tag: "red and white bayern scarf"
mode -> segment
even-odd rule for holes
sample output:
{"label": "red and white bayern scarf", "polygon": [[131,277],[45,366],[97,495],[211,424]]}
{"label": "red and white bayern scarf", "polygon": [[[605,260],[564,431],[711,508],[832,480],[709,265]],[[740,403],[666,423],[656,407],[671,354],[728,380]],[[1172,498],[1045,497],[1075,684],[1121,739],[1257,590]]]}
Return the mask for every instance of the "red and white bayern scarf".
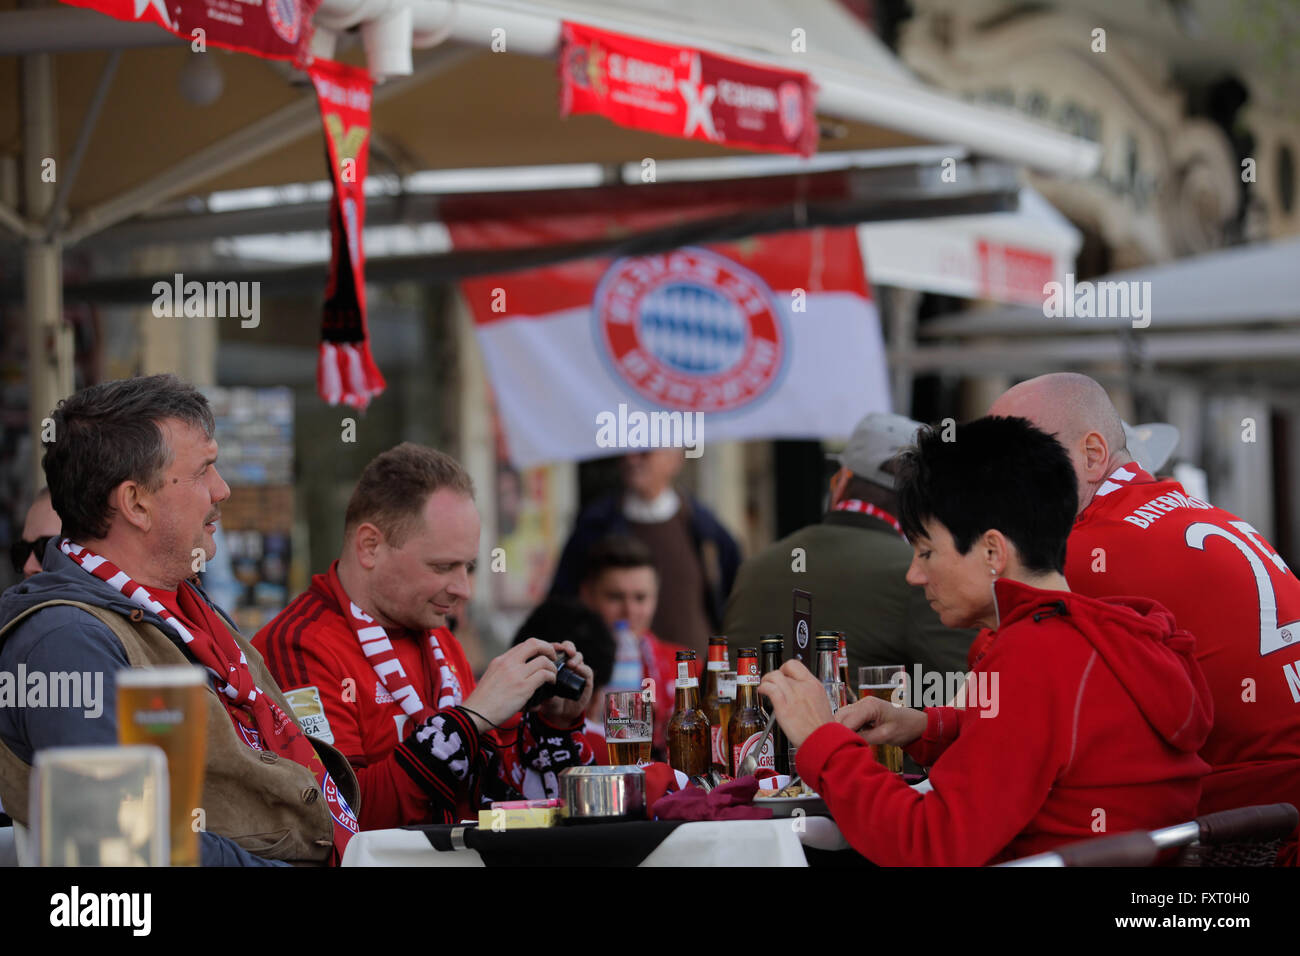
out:
{"label": "red and white bayern scarf", "polygon": [[902,537],[906,538],[901,525],[897,518],[883,509],[868,502],[853,498],[843,500],[836,504],[833,510],[867,514],[889,524]]}
{"label": "red and white bayern scarf", "polygon": [[[309,739],[285,712],[257,686],[244,653],[226,627],[209,624],[211,629],[193,632],[145,588],[107,559],[67,539],[61,539],[59,548],[84,570],[118,590],[134,604],[155,614],[180,637],[191,654],[209,671],[225,698],[226,709],[240,736],[250,748],[268,750],[302,765],[314,773],[334,820],[334,864],[340,861],[348,840],[359,828],[355,815],[338,789]],[[251,720],[253,734],[248,732],[236,710]]]}
{"label": "red and white bayern scarf", "polygon": [[344,591],[336,569],[332,569],[329,578],[339,604],[348,609],[348,622],[356,635],[363,651],[385,689],[409,716],[420,724],[440,710],[460,704],[463,699],[462,688],[440,645],[436,629],[427,632],[427,640],[438,669],[437,706],[432,708],[426,706],[405,670],[393,646],[387,630],[353,602]]}

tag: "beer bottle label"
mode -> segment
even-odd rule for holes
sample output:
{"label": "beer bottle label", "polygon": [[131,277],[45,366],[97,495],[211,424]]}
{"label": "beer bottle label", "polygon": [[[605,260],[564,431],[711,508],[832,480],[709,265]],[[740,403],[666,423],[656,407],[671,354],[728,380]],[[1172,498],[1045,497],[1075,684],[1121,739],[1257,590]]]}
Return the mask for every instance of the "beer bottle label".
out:
{"label": "beer bottle label", "polygon": [[[770,735],[762,750],[757,756],[757,769],[775,770],[775,755],[773,739]],[[752,735],[742,744],[732,749],[735,762],[734,766],[738,768],[747,755],[754,749],[762,735],[761,731]]]}
{"label": "beer bottle label", "polygon": [[723,728],[719,725],[711,725],[710,729],[711,737],[711,761],[725,766],[727,762],[726,747],[726,741],[723,735]]}
{"label": "beer bottle label", "polygon": [[691,669],[689,661],[677,661],[677,673],[676,686],[680,688],[693,687],[698,687],[698,679],[692,676]]}

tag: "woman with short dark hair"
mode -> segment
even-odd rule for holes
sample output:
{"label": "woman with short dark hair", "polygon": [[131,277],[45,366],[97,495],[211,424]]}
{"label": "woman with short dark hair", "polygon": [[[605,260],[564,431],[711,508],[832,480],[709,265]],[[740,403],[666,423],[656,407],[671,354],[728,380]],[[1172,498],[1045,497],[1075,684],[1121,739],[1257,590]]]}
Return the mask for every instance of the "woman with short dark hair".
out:
{"label": "woman with short dark hair", "polygon": [[[822,796],[849,843],[877,864],[979,865],[1024,856],[1089,837],[1172,824],[1194,818],[1206,764],[1196,755],[1213,721],[1208,687],[1192,655],[1194,640],[1159,603],[1143,598],[1094,599],[1072,594],[1061,572],[1076,506],[1075,478],[1065,451],[1056,440],[1020,419],[986,418],[957,428],[951,441],[926,428],[915,446],[901,454],[896,472],[901,522],[915,551],[907,581],[921,588],[947,626],[985,628],[972,647],[972,669],[957,707],[932,705],[919,710],[868,697],[833,716],[820,682],[794,661],[764,678],[760,691],[771,698],[780,724],[798,750],[798,772]],[[931,767],[932,792],[915,792],[873,758],[870,744],[902,745],[919,764]],[[920,690],[909,686],[914,706]]]}

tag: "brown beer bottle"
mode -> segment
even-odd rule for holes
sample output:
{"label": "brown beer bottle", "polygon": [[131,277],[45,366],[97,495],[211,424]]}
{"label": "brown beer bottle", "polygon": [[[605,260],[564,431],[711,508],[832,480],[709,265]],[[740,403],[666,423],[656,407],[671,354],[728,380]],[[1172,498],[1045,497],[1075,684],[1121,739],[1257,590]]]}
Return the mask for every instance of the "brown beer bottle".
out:
{"label": "brown beer bottle", "polygon": [[710,747],[710,731],[709,718],[700,708],[699,683],[694,674],[696,653],[688,650],[676,653],[677,670],[674,712],[667,726],[667,739],[670,766],[690,777],[707,773],[709,769]]}
{"label": "brown beer bottle", "polygon": [[857,695],[853,688],[854,682],[850,680],[846,638],[845,631],[836,631],[838,638],[838,678],[842,683],[846,703],[855,703],[858,699]]}
{"label": "brown beer bottle", "polygon": [[[770,634],[760,637],[761,674],[765,675],[769,672],[781,669],[784,653],[784,639],[782,634]],[[771,741],[775,757],[774,769],[780,774],[791,774],[792,756],[788,740],[778,724],[774,724]],[[760,705],[764,721],[770,716],[764,700],[760,694]]]}
{"label": "brown beer bottle", "polygon": [[[767,721],[759,706],[757,688],[760,681],[757,651],[751,648],[740,648],[737,669],[737,696],[728,731],[728,738],[731,758],[730,767],[733,776],[738,772],[741,762],[759,742]],[[760,754],[756,754],[759,769],[774,769],[773,741],[769,738]]]}
{"label": "brown beer bottle", "polygon": [[704,692],[704,710],[710,722],[711,746],[711,765],[721,773],[727,773],[729,748],[727,744],[726,727],[730,702],[724,702],[720,694],[719,681],[728,664],[728,645],[726,636],[711,636],[709,640],[707,668]]}

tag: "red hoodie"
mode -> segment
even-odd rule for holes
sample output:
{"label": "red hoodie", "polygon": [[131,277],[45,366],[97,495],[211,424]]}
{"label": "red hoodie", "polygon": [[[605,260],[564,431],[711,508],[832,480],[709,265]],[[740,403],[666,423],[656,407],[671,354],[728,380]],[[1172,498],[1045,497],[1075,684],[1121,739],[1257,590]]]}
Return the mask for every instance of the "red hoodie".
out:
{"label": "red hoodie", "polygon": [[1194,819],[1206,764],[1196,755],[1212,724],[1212,702],[1206,682],[1193,656],[1194,638],[1174,628],[1173,617],[1153,600],[1138,598],[1093,599],[1066,592],[1040,590],[1005,578],[994,585],[1001,627],[982,636],[984,651],[970,678],[994,692],[988,709],[928,707],[925,735],[907,750],[918,763],[932,766],[933,791],[920,795],[873,759],[871,748],[845,726],[834,722],[817,729],[798,750],[798,772],[821,794],[850,845],[881,865],[980,865],[1037,853],[1077,840],[1136,829],[1150,829]]}

